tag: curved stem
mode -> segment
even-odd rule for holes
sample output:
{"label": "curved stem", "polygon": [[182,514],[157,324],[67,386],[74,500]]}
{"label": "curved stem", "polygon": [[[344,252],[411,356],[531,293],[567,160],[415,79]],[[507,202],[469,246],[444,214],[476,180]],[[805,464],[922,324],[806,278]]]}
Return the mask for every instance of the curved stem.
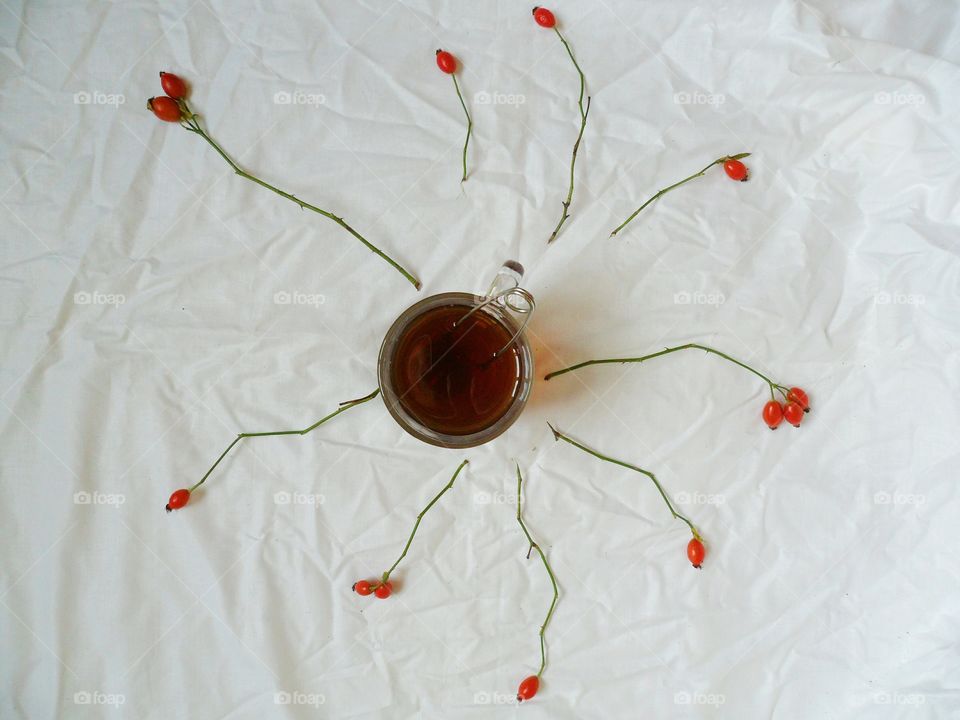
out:
{"label": "curved stem", "polygon": [[549,576],[553,589],[553,598],[544,621],[539,631],[541,654],[541,664],[537,674],[538,679],[542,674],[546,664],[545,641],[545,632],[548,624],[554,612],[559,596],[558,586],[553,572],[542,549],[532,538],[522,518],[521,511],[522,474],[517,463],[517,512],[516,517],[530,545],[527,556],[529,558],[530,551],[535,549],[539,555]]}
{"label": "curved stem", "polygon": [[627,219],[611,232],[610,236],[613,237],[635,218],[640,212],[650,204],[668,192],[696,178],[703,176],[709,169],[715,165],[721,164],[731,159],[741,159],[749,156],[750,153],[745,152],[716,159],[698,172],[680,181],[662,189],[648,199],[633,212]]}
{"label": "curved stem", "polygon": [[467,161],[466,163],[467,152],[472,130],[472,120],[463,99],[455,73],[452,73],[451,76],[459,99],[467,120],[467,131],[465,143],[463,149],[462,161],[463,169],[461,183],[467,179]]}
{"label": "curved stem", "polygon": [[578,104],[581,120],[579,132],[573,148],[570,167],[568,194],[562,204],[562,210],[561,217],[548,240],[548,244],[554,241],[566,220],[570,217],[568,211],[572,201],[574,186],[575,166],[578,152],[584,132],[590,108],[591,99],[588,95],[585,109],[583,102],[585,90],[585,77],[573,54],[569,44],[558,29],[554,27],[555,32],[563,44],[579,76],[580,82]]}
{"label": "curved stem", "polygon": [[653,473],[637,466],[604,455],[574,440],[560,432],[549,423],[548,424],[556,440],[562,440],[599,459],[640,473],[646,476],[653,482],[674,518],[681,520],[687,524],[695,538],[702,540],[701,536],[690,520],[676,510],[660,483]]}
{"label": "curved stem", "polygon": [[294,435],[305,435],[339,414],[375,398],[380,392],[379,388],[371,393],[361,398],[341,403],[337,410],[327,415],[308,427],[301,430],[288,430],[268,432],[248,433],[240,433],[228,446],[199,481],[188,489],[191,493],[205,482],[214,470],[233,447],[241,440],[245,438],[271,436]]}
{"label": "curved stem", "polygon": [[[392,573],[407,554],[416,533],[424,516],[442,496],[453,487],[455,481],[462,470],[468,464],[469,460],[464,460],[457,468],[449,481],[426,506],[418,515],[415,523],[408,539],[401,554],[389,569],[382,574],[381,583],[386,583]],[[380,584],[373,585],[374,590]]]}
{"label": "curved stem", "polygon": [[307,209],[319,214],[333,221],[356,238],[375,254],[379,256],[405,277],[418,291],[421,286],[420,281],[402,266],[370,242],[340,217],[328,211],[301,200],[292,194],[282,190],[266,182],[242,169],[201,126],[196,115],[191,112],[185,101],[179,101],[186,113],[186,119],[180,124],[187,130],[202,137],[227,163],[234,171],[238,175],[273,192],[278,195],[296,204],[302,209]]}
{"label": "curved stem", "polygon": [[722,352],[710,347],[694,343],[689,343],[680,346],[668,347],[661,351],[638,357],[599,359],[585,361],[547,374],[544,379],[549,380],[554,377],[588,366],[601,364],[624,363],[641,363],[648,360],[687,349],[699,349],[718,356],[749,371],[762,379],[770,386],[772,395],[774,387],[785,394],[786,387],[773,382],[770,378],[744,363]]}

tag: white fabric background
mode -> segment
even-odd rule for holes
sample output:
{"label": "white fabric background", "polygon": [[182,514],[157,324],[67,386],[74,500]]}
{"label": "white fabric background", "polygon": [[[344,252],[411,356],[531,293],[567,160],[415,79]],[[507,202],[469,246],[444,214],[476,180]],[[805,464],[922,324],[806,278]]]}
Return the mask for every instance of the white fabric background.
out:
{"label": "white fabric background", "polygon": [[[3,2],[0,14],[2,281],[0,714],[5,718],[305,718],[506,717],[957,718],[960,682],[957,561],[958,291],[960,9],[952,2],[558,2],[553,6],[586,74],[593,105],[578,167],[572,218],[553,247],[544,243],[557,218],[576,122],[577,78],[560,44],[519,2]],[[482,289],[505,258],[523,261],[539,308],[532,325],[539,373],[590,357],[643,353],[690,340],[712,344],[810,392],[814,409],[800,430],[768,431],[759,420],[764,384],[716,358],[691,352],[645,365],[594,368],[538,385],[524,418],[493,444],[464,453],[432,449],[404,435],[376,400],[305,437],[252,440],[238,446],[187,510],[167,516],[162,509],[171,490],[194,483],[237,432],[307,426],[342,402],[373,390],[379,339],[401,309],[435,291]],[[163,68],[184,74],[212,135],[247,168],[341,215],[424,279],[421,294],[336,226],[235,177],[202,140],[156,120],[142,107]],[[541,695],[520,709],[508,702],[539,661],[537,631],[551,595],[542,565],[529,559],[511,500],[514,458],[527,473],[527,524],[548,550],[562,588]],[[710,555],[699,573],[684,559],[688,530],[670,517],[648,481],[552,442],[546,420],[595,447],[654,470],[671,492],[714,501],[683,506],[707,536]],[[465,456],[471,466],[423,523],[388,603],[356,597],[349,586],[394,561],[417,513]],[[721,155],[752,150],[750,183],[732,183],[717,169],[647,209],[619,239],[606,236],[643,199]],[[463,118],[449,81],[434,66],[435,48],[454,51],[476,124],[467,185],[458,184]],[[322,293],[319,307],[274,304],[275,292]],[[275,704],[277,691],[322,695],[319,706]],[[522,95],[522,105],[478,105],[477,92]],[[322,495],[322,505],[276,504],[275,492]],[[274,103],[276,92],[323,95],[322,105]],[[76,492],[122,495],[122,505],[75,503]]]}

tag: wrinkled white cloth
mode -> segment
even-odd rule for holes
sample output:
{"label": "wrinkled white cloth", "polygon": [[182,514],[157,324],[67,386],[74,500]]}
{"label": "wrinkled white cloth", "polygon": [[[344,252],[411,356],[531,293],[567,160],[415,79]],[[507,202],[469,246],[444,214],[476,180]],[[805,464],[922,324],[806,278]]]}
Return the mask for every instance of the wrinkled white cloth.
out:
{"label": "wrinkled white cloth", "polygon": [[[585,74],[592,106],[577,165],[571,217],[554,244],[545,243],[560,214],[578,122],[576,73],[559,41],[519,3],[390,2],[291,4],[210,1],[52,4],[7,1],[1,11],[0,281],[0,527],[0,714],[5,718],[490,718],[711,717],[950,718],[960,705],[956,560],[958,383],[959,8],[948,2],[557,3],[553,8]],[[194,484],[238,432],[301,428],[376,387],[376,356],[384,331],[405,307],[435,291],[484,289],[504,259],[520,260],[538,307],[530,328],[540,374],[588,358],[643,354],[686,341],[710,344],[811,395],[813,410],[800,429],[767,430],[759,416],[769,391],[761,380],[716,357],[690,350],[641,365],[593,367],[536,385],[528,410],[504,437],[467,453],[438,450],[404,435],[377,400],[352,409],[305,437],[251,438],[235,447],[184,511],[162,511],[171,490]],[[163,69],[181,73],[208,130],[245,169],[340,216],[424,280],[421,293],[336,225],[237,177],[203,140],[151,116],[144,107]],[[547,634],[548,663],[539,695],[520,711],[511,708],[518,683],[540,665],[538,630],[551,599],[550,581],[515,520],[515,460],[526,474],[525,521],[553,564],[562,595]],[[708,541],[705,567],[695,572],[684,557],[690,530],[672,518],[649,480],[554,442],[546,421],[602,452],[652,470]],[[472,463],[422,523],[387,602],[350,593],[353,581],[375,577],[397,557],[419,512],[465,457]],[[751,151],[749,183],[730,182],[718,167],[651,204],[614,240],[607,235],[645,199],[722,155]],[[450,81],[433,62],[438,46],[460,58],[460,83],[475,123],[467,183],[459,184],[465,120]]]}

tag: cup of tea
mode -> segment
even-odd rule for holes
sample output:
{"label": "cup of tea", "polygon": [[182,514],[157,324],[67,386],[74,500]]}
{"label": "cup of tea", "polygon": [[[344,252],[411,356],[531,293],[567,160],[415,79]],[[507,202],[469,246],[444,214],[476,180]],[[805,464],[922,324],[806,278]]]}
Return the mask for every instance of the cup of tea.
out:
{"label": "cup of tea", "polygon": [[486,443],[504,432],[518,418],[530,395],[534,374],[533,351],[523,331],[535,306],[532,296],[518,285],[524,272],[520,264],[509,260],[501,269],[485,296],[461,292],[441,293],[421,300],[402,313],[388,330],[381,346],[378,365],[379,386],[388,411],[405,431],[424,442],[447,448],[466,448]]}

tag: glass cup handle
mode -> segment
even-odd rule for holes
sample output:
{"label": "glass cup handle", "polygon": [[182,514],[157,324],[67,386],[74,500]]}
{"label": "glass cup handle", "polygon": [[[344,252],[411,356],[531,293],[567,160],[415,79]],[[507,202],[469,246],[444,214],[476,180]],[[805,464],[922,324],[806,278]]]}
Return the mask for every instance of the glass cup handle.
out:
{"label": "glass cup handle", "polygon": [[465,315],[453,323],[454,327],[478,310],[491,303],[499,303],[515,313],[524,317],[523,322],[507,343],[494,354],[492,360],[496,358],[513,344],[526,327],[535,308],[535,302],[532,295],[526,290],[518,286],[524,272],[523,266],[515,261],[506,261],[495,277],[482,302],[473,308]]}

